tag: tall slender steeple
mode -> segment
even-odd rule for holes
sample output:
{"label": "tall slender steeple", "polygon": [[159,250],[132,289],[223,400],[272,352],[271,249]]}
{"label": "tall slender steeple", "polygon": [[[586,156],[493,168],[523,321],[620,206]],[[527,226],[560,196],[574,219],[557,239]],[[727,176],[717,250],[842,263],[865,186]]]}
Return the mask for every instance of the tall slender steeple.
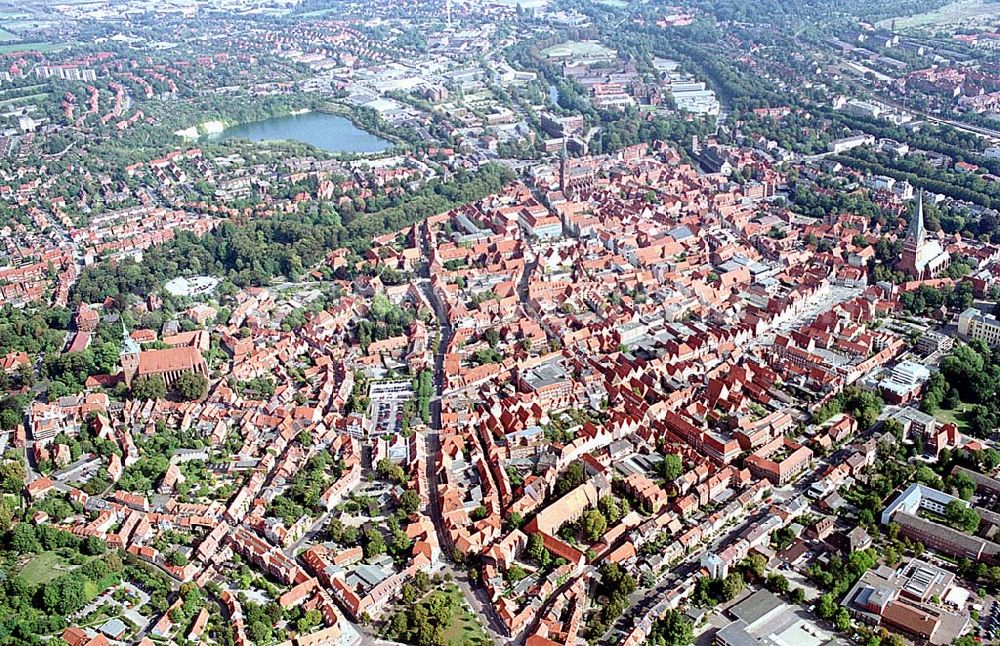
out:
{"label": "tall slender steeple", "polygon": [[924,220],[923,197],[923,190],[917,195],[917,203],[915,211],[911,219],[903,245],[901,258],[897,265],[898,269],[911,278],[919,280],[925,280],[937,277],[948,265],[950,261],[950,255],[933,236],[928,239]]}
{"label": "tall slender steeple", "polygon": [[916,211],[910,223],[907,237],[909,242],[913,243],[918,247],[924,242],[925,236],[925,229],[923,211],[923,190],[921,189],[918,194],[918,199]]}
{"label": "tall slender steeple", "polygon": [[124,380],[127,386],[130,386],[132,381],[137,375],[139,367],[141,350],[139,345],[129,334],[124,321],[124,317],[121,317],[122,337],[119,357]]}
{"label": "tall slender steeple", "polygon": [[567,187],[566,183],[568,151],[567,146],[567,137],[564,131],[562,141],[562,147],[560,161],[560,189],[564,195],[567,195]]}

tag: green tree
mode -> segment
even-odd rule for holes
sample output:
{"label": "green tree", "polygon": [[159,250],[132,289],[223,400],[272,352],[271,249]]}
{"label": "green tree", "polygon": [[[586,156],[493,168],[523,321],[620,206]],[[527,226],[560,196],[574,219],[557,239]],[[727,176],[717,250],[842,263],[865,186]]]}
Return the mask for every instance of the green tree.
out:
{"label": "green tree", "polygon": [[131,386],[131,392],[133,397],[140,400],[154,400],[166,398],[166,389],[165,384],[161,376],[155,375],[140,375],[133,380]]}
{"label": "green tree", "polygon": [[833,618],[833,622],[838,631],[846,633],[851,629],[851,621],[850,616],[846,608],[841,607],[836,610]]}
{"label": "green tree", "polygon": [[83,542],[81,546],[81,551],[85,554],[95,556],[105,555],[107,548],[107,544],[99,538],[95,536],[88,536]]}
{"label": "green tree", "polygon": [[299,633],[306,634],[316,627],[319,626],[322,621],[322,615],[320,611],[316,609],[309,609],[296,622],[296,628]]}
{"label": "green tree", "polygon": [[376,465],[376,472],[382,479],[394,482],[398,484],[404,484],[407,480],[406,474],[402,467],[386,458],[381,458]]}
{"label": "green tree", "polygon": [[420,496],[413,490],[406,490],[400,497],[399,503],[400,507],[407,515],[411,515],[419,509],[420,505]]}
{"label": "green tree", "polygon": [[818,616],[824,619],[831,619],[836,611],[837,607],[832,595],[829,593],[825,593],[818,598],[816,605],[816,612]]}
{"label": "green tree", "polygon": [[766,582],[768,589],[776,593],[783,594],[789,592],[789,583],[786,577],[778,573],[774,573],[767,576]]}
{"label": "green tree", "polygon": [[19,523],[11,530],[8,541],[11,549],[18,554],[27,554],[40,552],[42,548],[34,526],[28,523]]}
{"label": "green tree", "polygon": [[692,624],[679,610],[669,609],[665,614],[654,622],[647,643],[653,646],[687,646],[694,642],[693,628]]}
{"label": "green tree", "polygon": [[536,562],[541,562],[545,551],[544,543],[542,535],[536,532],[529,535],[526,547],[525,552],[530,559]]}
{"label": "green tree", "polygon": [[722,586],[722,591],[723,599],[727,601],[734,599],[745,589],[745,582],[743,576],[738,572],[731,572],[723,579]]}
{"label": "green tree", "polygon": [[683,471],[683,463],[679,455],[669,453],[664,456],[663,460],[659,465],[659,474],[667,481],[672,482],[682,475]]}
{"label": "green tree", "polygon": [[193,401],[204,397],[207,392],[208,386],[208,380],[202,375],[192,372],[185,372],[177,378],[173,386],[174,389],[182,399],[189,401]]}
{"label": "green tree", "polygon": [[20,493],[24,487],[26,478],[26,468],[20,457],[4,462],[0,467],[0,491],[13,494]]}
{"label": "green tree", "polygon": [[596,541],[603,535],[607,528],[607,522],[604,516],[599,510],[592,509],[585,512],[580,522],[584,533],[588,539],[592,542]]}
{"label": "green tree", "polygon": [[949,489],[956,492],[960,498],[967,501],[970,500],[976,489],[976,483],[968,474],[961,472],[953,473],[948,479],[948,483]]}
{"label": "green tree", "polygon": [[975,509],[956,500],[952,500],[946,507],[945,515],[949,522],[955,527],[969,533],[975,533],[979,526],[980,518]]}
{"label": "green tree", "polygon": [[362,542],[363,551],[366,559],[370,559],[385,553],[386,549],[384,539],[380,531],[374,527],[370,526],[363,529]]}
{"label": "green tree", "polygon": [[273,642],[273,631],[271,626],[265,621],[252,621],[247,627],[248,634],[254,643],[260,646],[267,646]]}
{"label": "green tree", "polygon": [[188,559],[186,555],[179,551],[175,550],[170,552],[167,558],[168,563],[174,566],[183,567],[188,564]]}
{"label": "green tree", "polygon": [[582,463],[577,461],[570,464],[566,468],[558,477],[555,484],[554,491],[556,496],[561,497],[578,486],[583,484],[586,478]]}
{"label": "green tree", "polygon": [[527,572],[521,566],[514,564],[506,571],[506,577],[508,581],[515,584],[523,579],[527,576]]}
{"label": "green tree", "polygon": [[751,580],[759,581],[763,579],[767,563],[767,559],[762,555],[755,553],[745,558],[742,563],[744,573],[746,573]]}

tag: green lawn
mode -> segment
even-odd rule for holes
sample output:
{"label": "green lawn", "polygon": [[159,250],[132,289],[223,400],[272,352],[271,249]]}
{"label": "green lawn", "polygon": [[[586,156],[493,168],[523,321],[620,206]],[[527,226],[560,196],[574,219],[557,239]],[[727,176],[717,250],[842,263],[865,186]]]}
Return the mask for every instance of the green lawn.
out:
{"label": "green lawn", "polygon": [[0,90],[0,98],[6,98],[11,95],[15,94],[19,96],[26,94],[34,94],[44,90],[47,84],[41,83],[33,85]]}
{"label": "green lawn", "polygon": [[471,646],[490,643],[483,629],[469,608],[461,592],[455,584],[449,584],[444,587],[443,592],[453,599],[454,606],[458,609],[449,630],[445,632],[446,643],[450,646]]}
{"label": "green lawn", "polygon": [[[1000,10],[1000,3],[978,0],[957,0],[932,11],[909,16],[895,18],[896,29],[905,29],[915,27],[936,27],[944,25],[956,25],[971,21],[988,21],[996,16]],[[879,26],[886,27],[892,25],[893,19],[887,19],[879,22]]]}
{"label": "green lawn", "polygon": [[965,432],[969,426],[964,420],[964,413],[973,406],[972,405],[963,403],[957,409],[950,409],[940,408],[934,414],[938,421],[945,423],[952,423],[956,424],[960,432]]}
{"label": "green lawn", "polygon": [[0,45],[0,54],[7,53],[25,51],[33,51],[43,53],[57,51],[65,48],[69,45],[43,41],[41,42],[11,43]]}
{"label": "green lawn", "polygon": [[22,568],[20,575],[29,585],[44,584],[56,578],[68,570],[64,562],[56,552],[44,552],[35,557]]}
{"label": "green lawn", "polygon": [[325,16],[330,13],[340,11],[340,9],[336,7],[328,7],[298,14],[301,17],[320,17]]}
{"label": "green lawn", "polygon": [[0,106],[5,108],[40,102],[42,100],[50,96],[50,93],[40,93],[36,94],[0,100]]}
{"label": "green lawn", "polygon": [[[449,646],[485,646],[491,643],[482,626],[471,610],[458,586],[453,582],[436,579],[427,591],[411,604],[407,604],[401,597],[395,601],[388,620],[380,629],[390,632],[394,617],[408,615],[413,606],[422,606],[429,611],[432,596],[437,602],[443,596],[447,601],[447,606],[450,610],[450,624],[443,634],[443,642]],[[408,640],[403,643],[413,643]]]}
{"label": "green lawn", "polygon": [[587,58],[592,57],[612,57],[616,52],[596,42],[586,41],[570,41],[548,47],[541,52],[545,57],[563,57],[568,56],[573,59]]}

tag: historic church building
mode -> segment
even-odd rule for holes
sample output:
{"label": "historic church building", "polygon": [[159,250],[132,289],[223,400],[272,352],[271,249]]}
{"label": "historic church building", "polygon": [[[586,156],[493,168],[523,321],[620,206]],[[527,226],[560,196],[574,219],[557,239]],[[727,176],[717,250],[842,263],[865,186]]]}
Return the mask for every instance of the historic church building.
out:
{"label": "historic church building", "polygon": [[169,390],[178,377],[187,372],[192,372],[208,378],[207,364],[198,349],[193,346],[184,346],[165,349],[141,350],[139,345],[128,333],[123,324],[122,330],[123,334],[120,351],[120,361],[126,386],[131,386],[132,381],[139,376],[152,375],[160,375]]}
{"label": "historic church building", "polygon": [[937,239],[927,239],[923,215],[923,195],[922,190],[918,197],[916,212],[910,223],[904,243],[901,258],[895,267],[910,278],[916,280],[928,280],[939,276],[950,264],[950,256]]}

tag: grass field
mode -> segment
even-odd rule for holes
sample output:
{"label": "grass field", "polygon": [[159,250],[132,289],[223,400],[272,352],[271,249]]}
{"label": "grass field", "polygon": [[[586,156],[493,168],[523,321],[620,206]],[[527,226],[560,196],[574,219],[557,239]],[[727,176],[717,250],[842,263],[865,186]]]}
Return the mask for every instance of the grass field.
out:
{"label": "grass field", "polygon": [[[1000,2],[994,2],[986,0],[956,0],[934,11],[903,17],[895,18],[896,29],[903,29],[921,27],[935,27],[947,25],[957,25],[971,20],[986,19],[993,19],[1000,14]],[[888,27],[892,24],[892,18],[878,22],[879,26]]]}
{"label": "grass field", "polygon": [[[434,583],[426,593],[409,605],[401,599],[397,600],[389,615],[394,616],[400,613],[407,613],[412,605],[420,605],[429,610],[431,597],[439,598],[441,596],[447,598],[451,621],[449,627],[443,634],[443,642],[451,646],[485,646],[491,643],[482,626],[470,608],[458,586],[453,582],[436,579]],[[387,622],[383,628],[388,628],[391,622]]]}
{"label": "grass field", "polygon": [[321,17],[333,12],[338,12],[340,8],[330,8],[328,7],[298,14],[299,16],[304,17]]}
{"label": "grass field", "polygon": [[946,409],[942,408],[937,410],[934,415],[941,423],[955,423],[961,433],[967,430],[968,425],[964,420],[964,413],[973,405],[969,404],[962,404],[958,409]]}
{"label": "grass field", "polygon": [[19,97],[16,97],[8,99],[0,100],[0,107],[5,108],[14,107],[38,102],[48,97],[51,93],[40,93],[36,94]]}
{"label": "grass field", "polygon": [[59,555],[53,552],[45,552],[40,554],[25,565],[20,572],[20,576],[30,585],[44,584],[54,579],[69,570]]}
{"label": "grass field", "polygon": [[443,588],[443,592],[453,599],[454,607],[458,608],[451,626],[445,633],[446,643],[450,646],[472,646],[490,644],[489,640],[480,624],[469,608],[461,592],[455,584],[449,584]]}
{"label": "grass field", "polygon": [[615,55],[614,51],[596,42],[586,41],[572,41],[551,46],[541,52],[547,57],[568,57],[574,59],[590,58],[611,57]]}
{"label": "grass field", "polygon": [[26,86],[15,88],[11,88],[4,90],[0,90],[0,100],[33,94],[41,92],[47,86],[44,84],[35,84],[37,85]]}
{"label": "grass field", "polygon": [[518,4],[527,9],[536,9],[546,7],[549,3],[550,0],[496,0],[499,4],[511,7],[516,7]]}
{"label": "grass field", "polygon": [[7,30],[0,27],[0,42],[7,42],[19,39],[19,36]]}
{"label": "grass field", "polygon": [[66,44],[54,43],[45,41],[40,42],[18,43],[9,43],[0,45],[0,54],[5,53],[24,51],[34,51],[44,53],[58,51],[69,46]]}

